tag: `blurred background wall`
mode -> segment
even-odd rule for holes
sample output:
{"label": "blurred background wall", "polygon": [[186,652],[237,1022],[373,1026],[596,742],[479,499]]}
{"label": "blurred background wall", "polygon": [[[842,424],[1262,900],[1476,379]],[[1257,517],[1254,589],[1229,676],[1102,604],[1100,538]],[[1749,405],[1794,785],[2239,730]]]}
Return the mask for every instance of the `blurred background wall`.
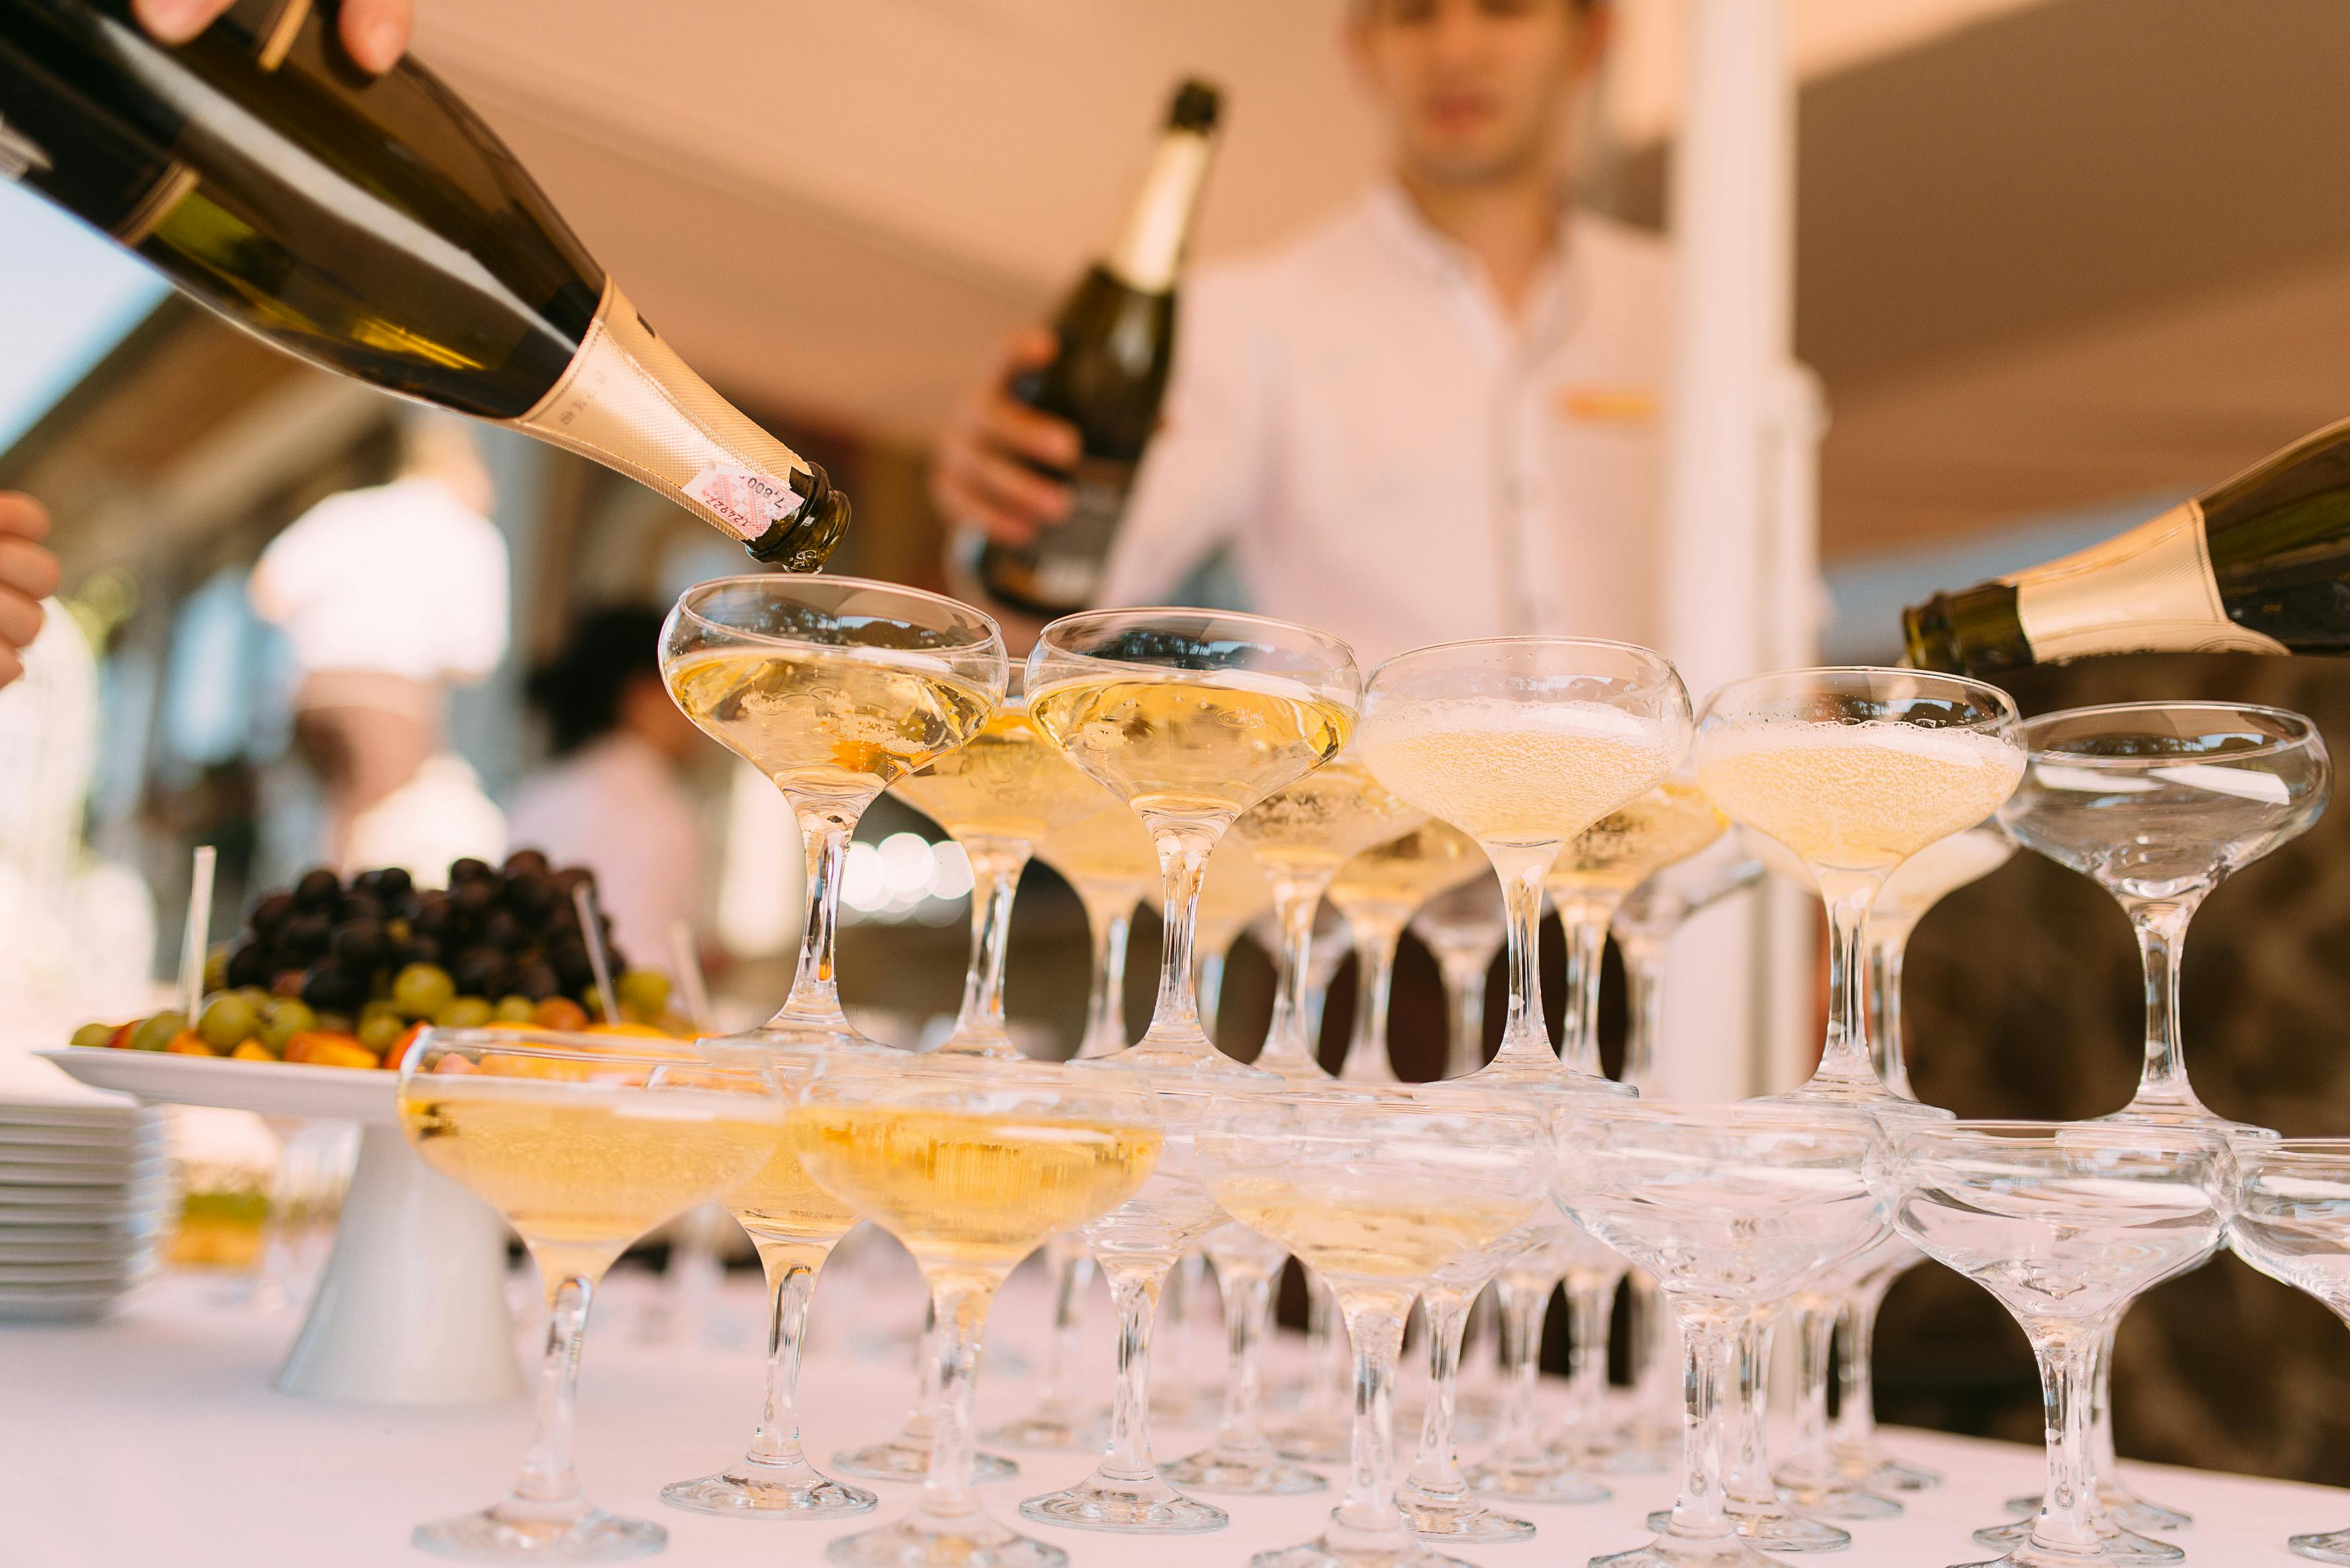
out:
{"label": "blurred background wall", "polygon": [[[1902,602],[2072,548],[2130,523],[2350,408],[2350,7],[2321,0],[1789,0],[1798,124],[1797,353],[1822,379],[1832,417],[1821,470],[1822,639],[1834,660],[1888,659]],[[835,568],[937,587],[941,529],[921,495],[926,438],[1013,326],[1037,318],[1114,223],[1171,79],[1198,70],[1226,88],[1229,133],[1203,215],[1201,255],[1256,247],[1349,194],[1369,174],[1374,144],[1333,41],[1345,0],[708,0],[686,9],[598,0],[422,1],[418,51],[489,117],[649,317],[723,391],[820,462],[857,498],[859,520]],[[289,758],[285,649],[244,607],[244,582],[264,545],[317,499],[393,472],[394,408],[240,337],[17,191],[0,183],[0,487],[33,490],[56,510],[71,610],[100,650],[101,727],[87,834],[94,853],[138,867],[157,894],[157,952],[174,952],[190,846],[221,846],[220,924],[318,854],[318,807]],[[2027,855],[1932,914],[1911,950],[1911,1044],[1920,1092],[1965,1114],[2095,1115],[2126,1097],[2140,1029],[2135,961],[2120,913],[2089,884]],[[2303,1134],[2349,1131],[2350,829],[2335,819],[2220,890],[2198,921],[2187,961],[2187,1023],[2197,1080],[2216,1110]],[[2227,1259],[2159,1291],[2122,1337],[2118,1395],[2125,1452],[2337,1481],[2350,1478],[2350,1358],[2323,1311]],[[456,696],[451,738],[494,798],[506,798],[546,751],[520,693],[584,610],[671,597],[741,558],[700,525],[594,465],[494,431],[482,440],[514,566],[512,649],[490,680]],[[866,823],[841,969],[852,1002],[951,1012],[960,987],[967,884],[918,815],[884,805]],[[1879,1382],[1888,1417],[2031,1437],[2040,1405],[2021,1339],[1986,1297],[1929,1267],[1892,1296]],[[1672,0],[1617,0],[1620,32],[1583,178],[1594,202],[1661,227],[1679,111],[1679,9]],[[2017,684],[2027,711],[2114,697],[2228,695],[2285,702],[2350,739],[2350,672],[2322,662],[2139,656],[2033,673]],[[707,947],[733,960],[722,982],[763,1010],[785,990],[791,931],[720,914],[716,873],[777,833],[744,814],[729,768],[714,754],[698,781],[712,842]],[[1072,1042],[1082,1014],[1084,938],[1077,909],[1040,866],[1020,907],[1009,1001],[1014,1013]],[[1435,1061],[1434,968],[1408,942],[1396,1011],[1399,1061]],[[1245,944],[1227,986],[1226,1039],[1261,1030],[1268,971]],[[1146,918],[1129,997],[1139,1020],[1153,952]],[[1348,1023],[1341,973],[1328,1038]]]}

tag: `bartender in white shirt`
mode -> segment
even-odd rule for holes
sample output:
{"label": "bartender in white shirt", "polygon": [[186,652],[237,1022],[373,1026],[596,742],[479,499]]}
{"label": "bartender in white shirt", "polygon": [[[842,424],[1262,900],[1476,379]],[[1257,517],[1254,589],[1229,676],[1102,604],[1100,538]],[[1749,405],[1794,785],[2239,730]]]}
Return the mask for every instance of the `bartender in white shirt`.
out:
{"label": "bartender in white shirt", "polygon": [[[1566,633],[1652,641],[1658,631],[1659,396],[1669,351],[1669,256],[1659,241],[1567,204],[1572,126],[1606,45],[1606,0],[1356,0],[1346,28],[1350,56],[1389,133],[1388,174],[1351,204],[1267,256],[1199,269],[1184,285],[1178,355],[1161,430],[1149,448],[1111,559],[1104,604],[1165,603],[1219,546],[1228,546],[1250,609],[1324,628],[1350,641],[1364,664],[1430,641],[1517,633]],[[1052,355],[1050,334],[1021,334],[996,377],[969,400],[940,442],[932,494],[951,521],[1014,542],[1066,515],[1068,493],[1027,463],[1065,470],[1077,455],[1075,431],[1010,400],[1005,381]]]}

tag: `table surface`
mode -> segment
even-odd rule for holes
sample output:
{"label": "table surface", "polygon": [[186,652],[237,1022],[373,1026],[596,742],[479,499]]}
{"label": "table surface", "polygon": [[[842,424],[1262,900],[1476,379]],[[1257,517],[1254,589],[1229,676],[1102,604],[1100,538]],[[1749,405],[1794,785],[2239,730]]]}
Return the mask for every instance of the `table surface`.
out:
{"label": "table surface", "polygon": [[[406,1542],[412,1524],[487,1503],[504,1489],[528,1434],[522,1404],[426,1410],[325,1405],[273,1395],[266,1385],[296,1325],[295,1315],[227,1304],[225,1281],[167,1277],[100,1324],[0,1329],[0,1560],[28,1564],[167,1563],[178,1568],[274,1568],[277,1565],[410,1568],[429,1561]],[[704,1518],[662,1507],[655,1495],[663,1483],[708,1472],[738,1454],[756,1414],[762,1302],[750,1280],[736,1277],[719,1308],[733,1334],[668,1345],[645,1343],[650,1282],[621,1275],[598,1302],[585,1355],[577,1458],[586,1486],[603,1505],[668,1527],[668,1563],[818,1565],[827,1539],[903,1513],[915,1489],[881,1482],[878,1512],[834,1525]],[[889,1434],[911,1394],[910,1336],[919,1297],[906,1261],[869,1252],[826,1276],[817,1294],[802,1403],[808,1449],[815,1458]],[[1897,1450],[1948,1477],[1940,1490],[1911,1496],[1903,1518],[1853,1526],[1855,1547],[1833,1559],[1862,1568],[1928,1568],[1983,1559],[1969,1531],[1998,1518],[2002,1499],[2039,1487],[2038,1451],[2015,1445],[1898,1430]],[[2178,1540],[2191,1562],[2227,1566],[2299,1563],[2282,1543],[2288,1533],[2350,1526],[2350,1492],[2149,1465],[2125,1466],[2141,1490],[2197,1517]],[[1231,1528],[1210,1535],[1151,1540],[1023,1525],[1070,1551],[1074,1568],[1238,1567],[1252,1552],[1304,1542],[1320,1531],[1333,1494],[1301,1499],[1214,1499],[1233,1516]],[[1647,1540],[1640,1516],[1671,1500],[1666,1477],[1622,1480],[1607,1505],[1525,1509],[1539,1534],[1523,1544],[1463,1547],[1458,1554],[1487,1568],[1560,1568]],[[1023,1410],[1035,1392],[1021,1364],[1044,1314],[1043,1291],[1024,1276],[1002,1298],[980,1394],[982,1423]],[[984,1489],[992,1509],[1010,1520],[1019,1500],[1080,1479],[1089,1455],[1022,1452],[1020,1478]],[[1089,1321],[1094,1385],[1107,1397],[1109,1316],[1098,1283]],[[1207,1438],[1199,1428],[1162,1428],[1155,1444],[1162,1457],[1191,1453]],[[1273,1355],[1274,1375],[1302,1360],[1293,1335]],[[1204,1358],[1213,1349],[1202,1333],[1189,1345]]]}

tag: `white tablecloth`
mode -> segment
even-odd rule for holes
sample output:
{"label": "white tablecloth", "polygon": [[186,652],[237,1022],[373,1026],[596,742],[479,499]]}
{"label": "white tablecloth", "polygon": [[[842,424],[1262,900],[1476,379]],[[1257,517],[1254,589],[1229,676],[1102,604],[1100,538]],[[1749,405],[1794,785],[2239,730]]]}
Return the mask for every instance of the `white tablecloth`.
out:
{"label": "white tablecloth", "polygon": [[[78,1327],[0,1326],[0,1563],[42,1568],[153,1563],[176,1568],[416,1568],[427,1560],[406,1543],[413,1523],[490,1502],[508,1480],[529,1428],[524,1406],[406,1410],[307,1403],[269,1393],[266,1384],[296,1325],[291,1315],[224,1307],[220,1282],[171,1278],[144,1293],[108,1323]],[[827,1539],[901,1513],[914,1489],[882,1483],[880,1511],[838,1525],[713,1520],[663,1508],[655,1495],[664,1482],[706,1473],[739,1452],[755,1416],[760,1360],[756,1292],[738,1279],[725,1303],[742,1330],[736,1345],[643,1344],[635,1333],[646,1287],[623,1276],[599,1304],[586,1347],[577,1463],[590,1493],[606,1507],[667,1525],[671,1563],[819,1565]],[[810,1453],[817,1458],[892,1430],[911,1391],[910,1355],[885,1329],[903,1326],[914,1289],[882,1260],[820,1288],[803,1401]],[[1898,1450],[1948,1476],[1944,1488],[1911,1497],[1901,1519],[1853,1525],[1855,1548],[1833,1560],[1859,1568],[1932,1568],[1985,1558],[1968,1532],[2000,1517],[2000,1500],[2039,1486],[2039,1453],[2024,1447],[1903,1431]],[[2148,1494],[2195,1514],[2195,1528],[2176,1537],[2192,1562],[2227,1568],[2300,1563],[2282,1545],[2287,1533],[2350,1526],[2350,1491],[2133,1464],[2126,1471]],[[1240,1568],[1253,1551],[1303,1542],[1318,1532],[1334,1495],[1271,1500],[1216,1498],[1233,1523],[1217,1534],[1161,1540],[1025,1527],[1066,1547],[1078,1568]],[[1540,1532],[1529,1543],[1463,1548],[1458,1554],[1488,1568],[1559,1568],[1643,1542],[1642,1513],[1671,1501],[1668,1479],[1633,1478],[1605,1506],[1528,1509]],[[1017,1281],[999,1305],[995,1339],[1005,1353],[982,1379],[983,1422],[1025,1408],[1035,1389],[1006,1363],[1033,1344],[1043,1294]],[[1087,1455],[1021,1453],[1022,1476],[985,1489],[993,1508],[1010,1520],[1019,1500],[1080,1478]],[[1092,1319],[1096,1387],[1107,1394],[1108,1314],[1097,1289]],[[1199,1448],[1205,1433],[1172,1428],[1157,1434],[1162,1458]],[[1279,1352],[1294,1366],[1294,1337]]]}

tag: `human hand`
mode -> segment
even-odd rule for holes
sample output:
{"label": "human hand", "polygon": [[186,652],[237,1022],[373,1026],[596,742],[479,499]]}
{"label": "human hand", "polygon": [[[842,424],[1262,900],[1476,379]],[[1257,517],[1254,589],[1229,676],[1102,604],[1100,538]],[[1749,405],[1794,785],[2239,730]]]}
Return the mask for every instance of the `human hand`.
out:
{"label": "human hand", "polygon": [[[413,0],[343,0],[339,15],[339,37],[351,58],[365,70],[379,75],[394,67],[407,48],[412,26]],[[139,22],[160,42],[175,45],[191,41],[230,6],[234,0],[133,0],[132,9]]]}
{"label": "human hand", "polygon": [[1021,404],[1009,394],[1010,382],[1020,374],[1049,365],[1059,349],[1053,333],[1031,327],[1013,336],[994,372],[960,407],[941,435],[929,478],[932,503],[952,523],[982,529],[993,540],[1013,545],[1028,541],[1039,528],[1064,521],[1072,501],[1067,485],[1041,473],[1032,464],[1066,472],[1080,456],[1080,438],[1074,425]]}
{"label": "human hand", "polygon": [[20,652],[36,637],[45,619],[41,601],[56,592],[61,576],[57,558],[43,545],[50,527],[47,511],[30,496],[0,491],[0,686],[13,682],[25,672]]}

